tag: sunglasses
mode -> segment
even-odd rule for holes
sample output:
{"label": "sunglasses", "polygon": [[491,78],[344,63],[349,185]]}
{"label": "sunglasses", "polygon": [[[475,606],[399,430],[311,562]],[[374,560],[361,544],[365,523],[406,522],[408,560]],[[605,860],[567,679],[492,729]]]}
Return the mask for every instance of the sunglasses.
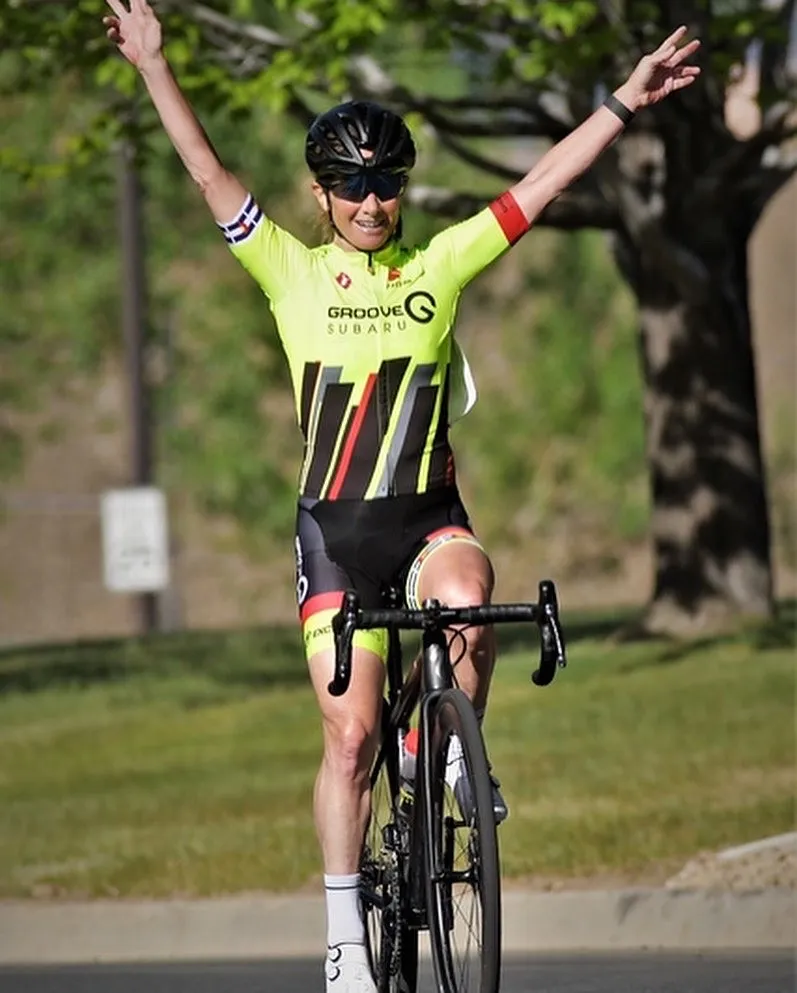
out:
{"label": "sunglasses", "polygon": [[334,195],[345,200],[358,203],[362,202],[372,193],[381,201],[387,201],[397,198],[407,185],[407,176],[403,173],[393,173],[363,170],[353,175],[339,177],[328,181],[325,185]]}

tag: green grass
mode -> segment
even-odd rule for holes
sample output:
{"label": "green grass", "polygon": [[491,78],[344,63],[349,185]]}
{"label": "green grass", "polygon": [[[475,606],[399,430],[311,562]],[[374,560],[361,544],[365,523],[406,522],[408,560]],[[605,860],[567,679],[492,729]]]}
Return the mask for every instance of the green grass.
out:
{"label": "green grass", "polygon": [[[321,871],[311,816],[311,794],[321,743],[315,707],[294,633],[253,632],[238,635],[165,638],[148,643],[90,645],[0,655],[0,897],[45,893],[80,895],[158,896],[301,888]],[[571,619],[571,664],[549,689],[535,690],[527,679],[535,661],[514,629],[506,633],[486,726],[492,758],[513,813],[501,832],[505,876],[571,877],[609,872],[634,873],[684,861],[698,850],[732,844],[794,827],[794,611],[778,623],[732,638],[688,646],[655,641],[612,645],[605,637],[611,618]]]}
{"label": "green grass", "polygon": [[491,756],[506,786],[513,816],[502,836],[505,873],[511,877],[534,875],[572,876],[603,873],[644,876],[657,866],[672,868],[698,851],[730,845],[794,828],[795,755],[794,750],[795,677],[792,636],[786,623],[777,638],[777,629],[687,647],[659,642],[613,645],[591,639],[575,644],[571,666],[551,689],[528,698],[523,660],[513,655],[504,661],[486,727]]}

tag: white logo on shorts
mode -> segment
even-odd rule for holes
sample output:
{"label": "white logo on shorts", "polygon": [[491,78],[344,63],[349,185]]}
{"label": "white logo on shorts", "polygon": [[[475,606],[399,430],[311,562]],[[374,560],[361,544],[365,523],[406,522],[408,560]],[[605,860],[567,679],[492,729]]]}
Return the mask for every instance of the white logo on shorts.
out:
{"label": "white logo on shorts", "polygon": [[298,605],[301,607],[306,599],[309,589],[309,580],[303,573],[303,555],[299,537],[297,536],[295,540],[296,572],[297,576],[296,591]]}

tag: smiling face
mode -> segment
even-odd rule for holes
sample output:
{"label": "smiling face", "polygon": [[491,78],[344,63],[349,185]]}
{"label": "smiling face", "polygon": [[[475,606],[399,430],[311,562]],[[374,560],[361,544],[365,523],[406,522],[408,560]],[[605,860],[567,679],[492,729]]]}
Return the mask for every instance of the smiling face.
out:
{"label": "smiling face", "polygon": [[[347,199],[313,181],[312,188],[316,199],[327,216],[331,218],[334,232],[333,243],[348,251],[357,250],[367,252],[377,251],[391,239],[399,222],[401,202],[401,193],[389,199],[380,199],[375,192],[371,192],[361,201]],[[370,159],[374,153],[369,149],[360,149],[363,159]],[[391,184],[378,184],[376,188],[382,193],[384,188],[390,189]],[[402,191],[404,183],[400,181]]]}
{"label": "smiling face", "polygon": [[389,200],[381,200],[372,192],[360,203],[344,199],[314,182],[312,188],[318,202],[327,215],[331,214],[334,230],[334,243],[345,250],[377,251],[391,239],[399,222],[401,199],[400,195]]}

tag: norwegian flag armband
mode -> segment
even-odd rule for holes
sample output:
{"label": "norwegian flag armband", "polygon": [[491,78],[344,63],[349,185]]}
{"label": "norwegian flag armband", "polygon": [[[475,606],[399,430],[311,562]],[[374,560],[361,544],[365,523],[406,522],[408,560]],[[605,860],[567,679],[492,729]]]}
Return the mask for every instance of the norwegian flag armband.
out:
{"label": "norwegian flag armband", "polygon": [[263,213],[251,194],[249,194],[240,211],[232,222],[225,224],[217,223],[229,245],[237,245],[245,241],[255,230],[262,219]]}

